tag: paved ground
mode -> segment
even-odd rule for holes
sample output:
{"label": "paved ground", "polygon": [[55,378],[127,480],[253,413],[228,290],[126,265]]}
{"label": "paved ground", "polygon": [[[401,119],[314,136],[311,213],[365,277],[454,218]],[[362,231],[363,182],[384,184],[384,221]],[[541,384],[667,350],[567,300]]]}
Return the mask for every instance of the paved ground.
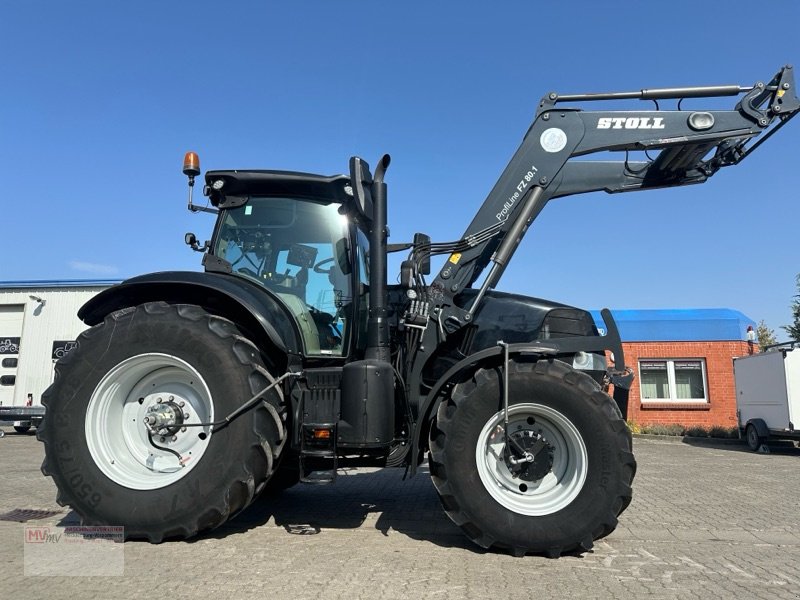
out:
{"label": "paved ground", "polygon": [[[144,595],[163,598],[208,597],[235,600],[252,597],[295,598],[495,598],[499,597],[662,598],[800,598],[800,450],[753,454],[735,446],[706,447],[637,438],[635,448],[639,465],[634,498],[616,531],[583,556],[568,556],[555,560],[532,556],[519,559],[474,548],[444,516],[427,475],[403,483],[401,470],[358,470],[341,477],[334,486],[292,488],[273,503],[261,501],[223,529],[191,542],[104,544],[124,550],[124,577],[23,577],[24,524],[0,521],[0,598],[129,598]],[[53,483],[39,473],[43,447],[32,437],[11,434],[0,440],[0,514],[15,509],[59,510],[59,515],[26,525],[74,524],[74,514],[55,505]]]}

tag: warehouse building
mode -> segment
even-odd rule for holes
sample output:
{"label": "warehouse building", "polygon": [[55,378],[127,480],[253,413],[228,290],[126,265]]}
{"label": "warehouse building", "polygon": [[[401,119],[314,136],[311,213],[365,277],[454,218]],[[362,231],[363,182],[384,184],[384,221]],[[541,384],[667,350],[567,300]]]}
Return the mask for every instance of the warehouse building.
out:
{"label": "warehouse building", "polygon": [[78,309],[93,296],[116,282],[112,281],[13,281],[0,283],[0,406],[24,406],[30,402],[34,405],[40,404],[41,395],[53,381],[55,361],[74,347],[76,338],[86,327],[76,316]]}

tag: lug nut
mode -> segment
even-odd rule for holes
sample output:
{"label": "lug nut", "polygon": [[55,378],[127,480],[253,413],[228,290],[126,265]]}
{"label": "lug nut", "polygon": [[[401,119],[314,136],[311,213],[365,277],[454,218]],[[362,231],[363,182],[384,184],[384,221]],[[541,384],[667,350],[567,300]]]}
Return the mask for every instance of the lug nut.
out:
{"label": "lug nut", "polygon": [[160,442],[163,443],[167,440],[166,439],[165,437],[160,437]]}
{"label": "lug nut", "polygon": [[171,441],[173,442],[177,441],[177,436],[172,436]]}
{"label": "lug nut", "polygon": [[157,403],[159,403],[159,404],[163,402],[163,400],[160,396],[158,399],[157,397]]}
{"label": "lug nut", "polygon": [[178,403],[179,407],[183,408],[185,406],[185,402],[183,401],[181,401]]}
{"label": "lug nut", "polygon": [[181,432],[185,432],[187,431],[187,427],[182,427],[181,430]]}
{"label": "lug nut", "polygon": [[170,402],[174,400],[174,395],[170,395],[169,398],[169,400]]}
{"label": "lug nut", "polygon": [[188,419],[190,416],[188,412],[184,412],[183,417],[185,418],[183,419]]}

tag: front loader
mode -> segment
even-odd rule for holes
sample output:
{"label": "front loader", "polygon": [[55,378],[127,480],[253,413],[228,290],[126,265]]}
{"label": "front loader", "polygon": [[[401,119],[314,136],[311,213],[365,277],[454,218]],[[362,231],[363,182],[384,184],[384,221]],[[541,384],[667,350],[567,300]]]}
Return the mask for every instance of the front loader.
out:
{"label": "front loader", "polygon": [[[799,111],[792,68],[786,65],[767,84],[654,89],[618,93],[544,96],[522,143],[461,238],[444,244],[418,233],[410,243],[388,244],[386,155],[372,171],[361,158],[351,158],[349,175],[323,176],[297,172],[254,170],[209,170],[203,179],[207,206],[194,205],[191,191],[200,172],[198,156],[188,152],[183,171],[189,178],[189,209],[217,214],[212,238],[202,245],[189,233],[185,242],[203,255],[204,272],[162,272],[135,277],[98,294],[78,314],[89,327],[78,339],[78,347],[57,363],[55,381],[42,398],[48,412],[37,436],[45,445],[44,473],[55,479],[59,504],[71,506],[87,525],[123,525],[127,537],[160,541],[213,529],[244,509],[262,492],[276,493],[298,483],[333,483],[339,468],[354,466],[404,467],[414,475],[427,453],[429,471],[446,512],[478,546],[552,555],[591,549],[593,541],[612,532],[629,501],[636,466],[626,423],[626,392],[632,378],[611,313],[602,311],[606,334],[601,336],[587,311],[549,301],[496,291],[502,274],[532,222],[552,198],[594,191],[620,192],[703,183],[721,168],[737,164]],[[681,105],[690,98],[739,97],[731,110],[690,110]],[[585,110],[602,102],[639,99],[655,103],[649,110]],[[397,285],[387,285],[387,253],[406,252]],[[431,256],[444,255],[444,265],[429,283]],[[609,150],[617,160],[575,160]],[[662,110],[664,100],[677,100],[677,110]]]}

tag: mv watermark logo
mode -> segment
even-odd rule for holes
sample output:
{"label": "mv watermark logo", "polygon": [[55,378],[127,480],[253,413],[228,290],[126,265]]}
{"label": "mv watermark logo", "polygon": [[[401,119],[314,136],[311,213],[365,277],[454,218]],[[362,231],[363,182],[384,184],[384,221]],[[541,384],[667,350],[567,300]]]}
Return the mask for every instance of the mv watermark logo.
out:
{"label": "mv watermark logo", "polygon": [[124,529],[120,526],[70,526],[62,527],[51,525],[49,526],[26,526],[23,531],[24,539],[23,568],[24,576],[124,576]]}
{"label": "mv watermark logo", "polygon": [[51,533],[50,527],[25,527],[25,535],[24,539],[26,543],[59,543],[62,534]]}

